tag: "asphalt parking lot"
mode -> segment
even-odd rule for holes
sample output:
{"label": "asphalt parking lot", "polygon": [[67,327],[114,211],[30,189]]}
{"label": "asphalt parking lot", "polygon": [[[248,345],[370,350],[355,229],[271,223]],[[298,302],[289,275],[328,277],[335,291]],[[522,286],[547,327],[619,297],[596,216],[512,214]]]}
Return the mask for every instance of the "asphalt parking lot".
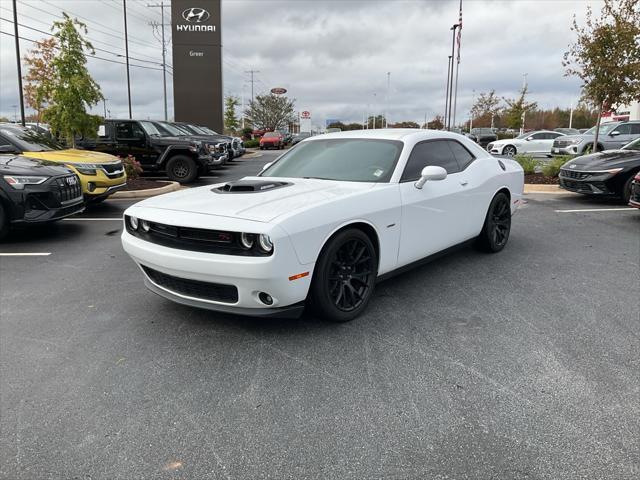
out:
{"label": "asphalt parking lot", "polygon": [[[0,247],[2,253],[41,254],[29,256],[0,256],[1,461],[0,479],[274,478],[363,479],[377,478],[486,479],[636,479],[640,471],[640,211],[571,195],[530,195],[513,222],[510,242],[503,252],[490,256],[468,248],[380,284],[366,315],[348,324],[328,324],[308,314],[297,320],[264,320],[224,315],[173,304],[145,290],[140,272],[120,247],[121,213],[132,201],[111,200],[77,217],[48,228],[13,233]],[[268,151],[259,158],[245,159],[200,181],[204,185],[257,172],[276,155]]]}

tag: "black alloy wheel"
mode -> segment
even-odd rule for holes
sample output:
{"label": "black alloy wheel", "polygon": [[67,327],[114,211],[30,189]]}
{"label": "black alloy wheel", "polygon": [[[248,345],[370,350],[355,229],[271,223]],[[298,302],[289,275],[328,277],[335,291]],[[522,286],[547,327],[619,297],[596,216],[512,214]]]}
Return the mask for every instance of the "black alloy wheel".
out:
{"label": "black alloy wheel", "polygon": [[7,235],[9,231],[9,220],[8,215],[5,210],[1,202],[0,203],[0,240],[4,239]]}
{"label": "black alloy wheel", "polygon": [[478,245],[482,250],[493,253],[497,252],[503,249],[507,243],[510,234],[511,220],[511,214],[509,197],[504,192],[499,192],[493,199],[490,205],[481,233],[478,238]]}
{"label": "black alloy wheel", "polygon": [[173,181],[176,181],[182,184],[194,182],[198,175],[198,170],[195,161],[190,157],[182,155],[176,155],[167,161],[166,170],[168,178]]}
{"label": "black alloy wheel", "polygon": [[312,303],[323,317],[336,321],[342,322],[351,320],[359,315],[366,307],[371,297],[374,288],[377,275],[377,253],[369,237],[359,229],[348,229],[337,234],[324,248],[317,263],[317,267],[313,280],[310,293]]}

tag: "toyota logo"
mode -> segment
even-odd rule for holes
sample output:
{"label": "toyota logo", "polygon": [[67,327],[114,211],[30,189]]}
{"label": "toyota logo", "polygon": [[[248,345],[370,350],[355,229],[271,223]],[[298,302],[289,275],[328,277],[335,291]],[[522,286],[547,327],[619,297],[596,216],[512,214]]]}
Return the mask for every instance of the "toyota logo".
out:
{"label": "toyota logo", "polygon": [[194,23],[202,23],[207,21],[210,17],[210,13],[206,10],[202,8],[197,7],[193,7],[185,10],[182,12],[182,16],[186,21]]}

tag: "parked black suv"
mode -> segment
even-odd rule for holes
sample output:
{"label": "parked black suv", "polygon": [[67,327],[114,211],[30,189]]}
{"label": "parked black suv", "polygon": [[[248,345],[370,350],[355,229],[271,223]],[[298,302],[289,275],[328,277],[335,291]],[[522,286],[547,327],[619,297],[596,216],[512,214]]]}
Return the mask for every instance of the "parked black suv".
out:
{"label": "parked black suv", "polygon": [[489,143],[497,141],[497,136],[493,129],[489,128],[472,128],[467,136],[483,147],[487,148],[486,147]]}
{"label": "parked black suv", "polygon": [[139,161],[145,171],[165,171],[170,180],[182,183],[189,183],[195,181],[200,174],[205,174],[210,170],[223,163],[226,156],[220,145],[204,141],[183,137],[166,136],[152,121],[142,120],[128,120],[108,119],[99,127],[97,138],[83,138],[76,142],[79,147],[125,157],[131,155]]}
{"label": "parked black suv", "polygon": [[54,163],[13,155],[2,155],[0,157],[0,239],[6,236],[11,225],[24,225],[51,222],[83,211],[85,207],[79,177],[70,170]]}

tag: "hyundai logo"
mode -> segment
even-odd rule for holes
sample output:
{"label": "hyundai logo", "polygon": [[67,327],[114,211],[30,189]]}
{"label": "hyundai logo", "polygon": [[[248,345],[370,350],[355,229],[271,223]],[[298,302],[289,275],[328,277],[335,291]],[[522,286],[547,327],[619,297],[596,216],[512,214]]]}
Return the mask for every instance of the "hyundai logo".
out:
{"label": "hyundai logo", "polygon": [[210,17],[210,13],[206,10],[202,8],[197,7],[194,7],[186,9],[182,12],[182,16],[186,21],[194,23],[199,23],[206,22]]}

